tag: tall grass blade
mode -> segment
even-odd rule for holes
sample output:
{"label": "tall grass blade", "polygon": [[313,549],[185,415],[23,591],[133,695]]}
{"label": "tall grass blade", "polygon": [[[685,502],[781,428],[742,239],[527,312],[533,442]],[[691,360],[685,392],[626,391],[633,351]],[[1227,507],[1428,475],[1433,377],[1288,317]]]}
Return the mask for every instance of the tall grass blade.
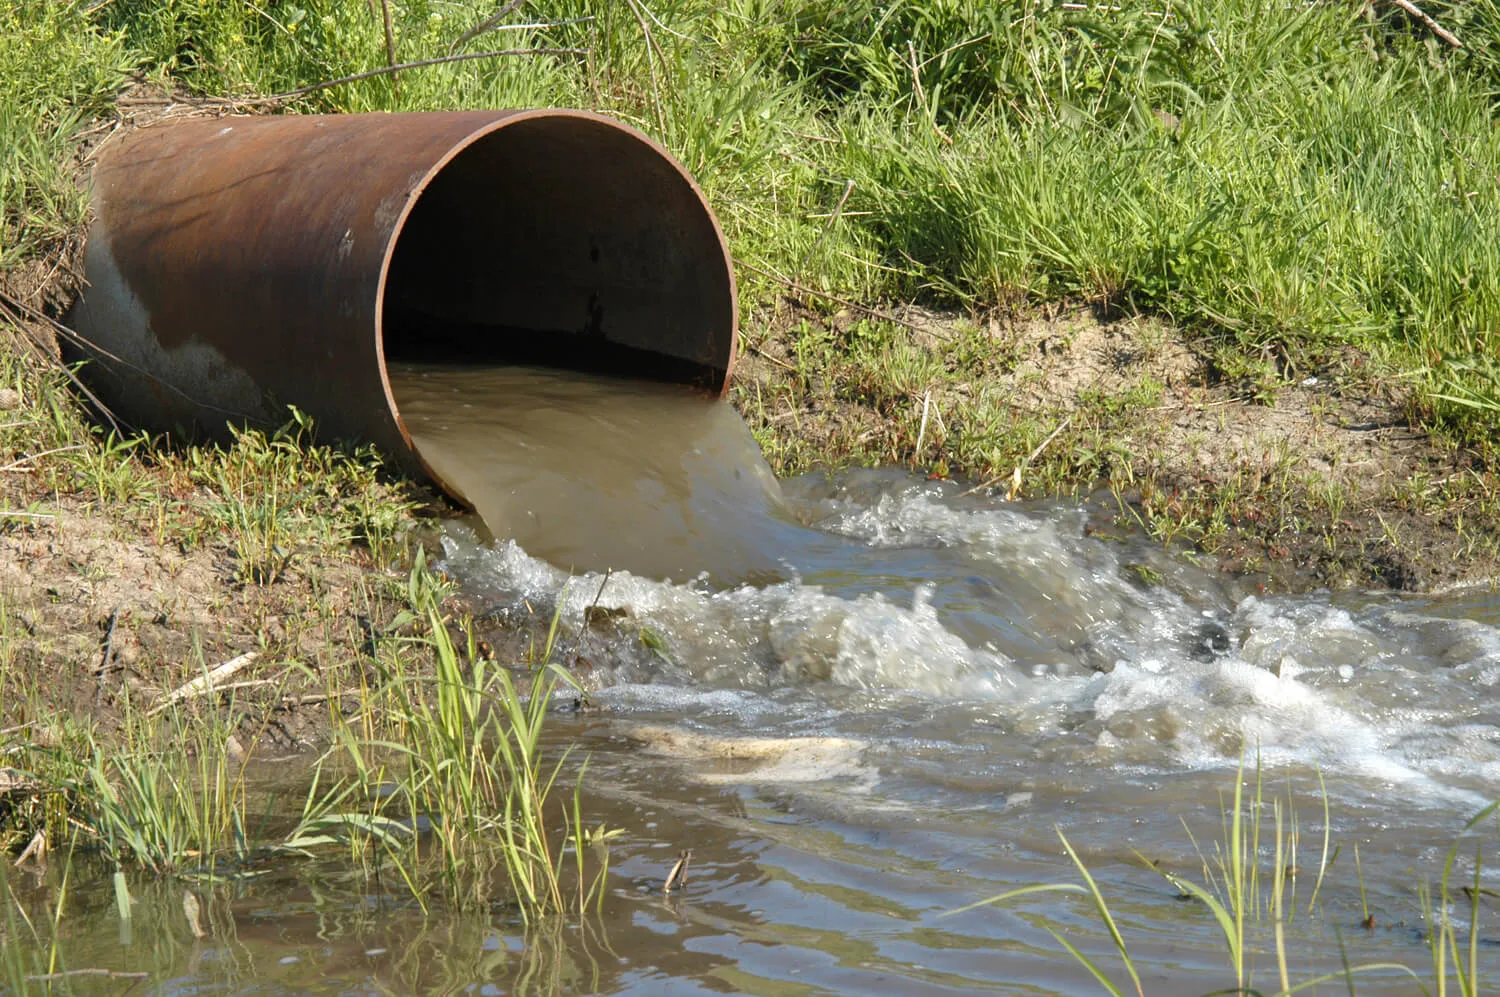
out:
{"label": "tall grass blade", "polygon": [[1138,997],[1144,997],[1142,986],[1122,935],[1094,879],[1061,830],[1057,829],[1058,835],[1067,853],[1085,881],[1098,913],[1105,924],[1114,943],[1135,986]]}

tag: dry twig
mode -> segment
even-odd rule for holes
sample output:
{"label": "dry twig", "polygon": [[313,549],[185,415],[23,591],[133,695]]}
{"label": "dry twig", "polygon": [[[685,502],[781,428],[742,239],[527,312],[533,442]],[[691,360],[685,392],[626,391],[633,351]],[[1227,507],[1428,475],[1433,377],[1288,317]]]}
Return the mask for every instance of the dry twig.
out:
{"label": "dry twig", "polygon": [[849,179],[842,195],[815,242],[807,251],[798,267],[798,271],[805,271],[810,260],[822,246],[832,228],[843,214],[843,210],[856,185],[855,180]]}
{"label": "dry twig", "polygon": [[147,716],[152,716],[180,701],[205,695],[218,691],[219,683],[237,673],[258,659],[259,653],[255,651],[250,651],[233,658],[158,698],[157,704],[148,711]]}
{"label": "dry twig", "polygon": [[589,50],[580,48],[529,48],[488,51],[476,53],[465,53],[399,64],[318,83],[263,98],[239,101],[240,106],[251,106],[282,103],[333,87],[406,70],[477,59],[512,56],[547,55],[587,55]]}
{"label": "dry twig", "polygon": [[1443,27],[1434,19],[1422,10],[1411,0],[1388,0],[1424,25],[1438,37],[1453,48],[1464,48],[1463,43],[1453,34]]}
{"label": "dry twig", "polygon": [[[199,400],[156,374],[113,353],[69,327],[36,309],[0,292],[0,317],[7,317],[19,328],[26,328],[6,306],[50,327],[60,336],[80,348],[149,379],[192,405],[230,417],[249,421],[251,417],[245,413],[224,408]],[[112,411],[79,381],[68,366],[55,358],[38,341],[37,346],[95,406],[121,437],[125,435]],[[35,340],[35,334],[27,327],[27,332]]]}
{"label": "dry twig", "polygon": [[919,460],[922,451],[929,418],[931,402],[931,393],[929,389],[924,395],[919,431],[913,455],[913,460]]}
{"label": "dry twig", "polygon": [[687,883],[687,874],[692,855],[692,849],[685,849],[680,852],[677,860],[670,871],[663,885],[663,894],[669,894],[674,889],[684,888]]}
{"label": "dry twig", "polygon": [[743,268],[780,283],[799,293],[822,298],[860,312],[864,314],[900,325],[917,332],[927,332],[922,326],[885,311],[869,307],[833,294],[808,287],[781,275],[741,261],[737,264]]}
{"label": "dry twig", "polygon": [[666,132],[666,124],[663,110],[656,63],[658,59],[665,61],[648,25],[635,0],[626,0],[641,29],[646,42],[648,66],[650,73],[656,115],[659,129],[663,136]]}
{"label": "dry twig", "polygon": [[83,976],[93,976],[114,979],[128,979],[137,980],[148,979],[150,974],[146,972],[132,972],[111,970],[102,968],[83,968],[36,975],[29,975],[24,978],[29,982],[45,982]]}
{"label": "dry twig", "polygon": [[41,865],[45,865],[48,849],[48,845],[44,831],[38,831],[14,863],[15,867],[19,868],[29,861]]}
{"label": "dry twig", "polygon": [[498,27],[501,20],[521,7],[526,0],[510,0],[487,18],[469,29],[459,36],[450,46],[450,54],[456,52],[458,48],[466,42],[479,35]]}
{"label": "dry twig", "polygon": [[[1042,443],[1037,446],[1011,473],[1012,484],[1007,494],[1007,500],[1013,500],[1019,490],[1022,473],[1070,424],[1072,420],[1071,415],[1064,419]],[[999,475],[960,493],[959,497],[971,495],[992,487],[1004,479],[1007,475]]]}
{"label": "dry twig", "polygon": [[30,466],[32,462],[44,457],[66,452],[76,451],[85,449],[83,444],[77,444],[45,450],[35,454],[25,455],[10,463],[0,467],[0,472],[8,472],[17,471],[28,473],[35,469]]}
{"label": "dry twig", "polygon": [[86,397],[96,410],[120,436],[124,434],[113,412],[90,390],[79,379],[73,370],[48,350],[36,332],[20,320],[20,314],[41,321],[86,343],[81,336],[25,303],[0,292],[0,319],[4,319],[16,328],[24,331],[43,360],[56,368]]}
{"label": "dry twig", "polygon": [[380,0],[382,12],[385,43],[388,65],[391,69],[390,74],[394,91],[399,92],[399,83],[396,68],[396,60],[392,19],[389,0]]}

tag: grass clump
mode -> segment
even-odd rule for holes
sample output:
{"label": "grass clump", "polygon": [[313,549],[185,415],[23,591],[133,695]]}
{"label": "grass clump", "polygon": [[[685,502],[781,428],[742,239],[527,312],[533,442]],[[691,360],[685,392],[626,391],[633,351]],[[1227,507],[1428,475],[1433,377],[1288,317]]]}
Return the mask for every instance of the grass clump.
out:
{"label": "grass clump", "polygon": [[445,589],[419,556],[405,586],[411,602],[379,641],[383,667],[352,708],[332,717],[334,745],[306,776],[301,806],[289,812],[272,788],[259,785],[251,758],[259,740],[225,721],[235,706],[198,714],[170,700],[132,710],[118,732],[77,729],[66,746],[44,747],[24,739],[2,755],[24,784],[29,810],[0,812],[14,844],[37,832],[54,845],[67,840],[121,867],[209,881],[235,876],[273,856],[335,854],[343,848],[372,878],[393,867],[421,905],[440,898],[459,908],[501,906],[529,922],[598,909],[607,872],[609,831],[585,827],[578,771],[571,794],[559,792],[559,781],[569,769],[569,751],[549,760],[544,734],[553,697],[574,681],[541,651],[524,684],[481,651],[467,623],[456,642],[441,608]]}
{"label": "grass clump", "polygon": [[[1482,991],[1478,965],[1483,864],[1482,845],[1476,846],[1472,886],[1455,887],[1453,876],[1458,844],[1446,856],[1436,890],[1425,879],[1415,890],[1431,964],[1420,971],[1404,962],[1386,961],[1351,964],[1343,948],[1343,932],[1334,924],[1339,939],[1342,968],[1301,978],[1293,971],[1287,931],[1299,915],[1298,880],[1311,879],[1313,885],[1299,916],[1338,917],[1318,905],[1326,879],[1341,851],[1331,845],[1330,806],[1322,780],[1322,836],[1316,847],[1316,868],[1305,871],[1298,861],[1303,840],[1293,800],[1267,797],[1259,765],[1251,780],[1241,764],[1228,800],[1221,802],[1221,831],[1206,855],[1184,823],[1202,862],[1201,881],[1165,868],[1137,852],[1143,866],[1161,876],[1184,899],[1202,905],[1220,929],[1231,983],[1213,993],[1289,996],[1332,983],[1356,994],[1359,977],[1376,974],[1409,978],[1423,995],[1454,993],[1474,997]],[[1146,994],[1139,970],[1096,877],[1060,828],[1059,843],[1082,882],[1056,882],[1021,887],[950,912],[945,916],[1040,895],[1071,894],[1086,898],[1125,972],[1128,985],[1048,923],[1045,929],[1114,997]],[[1363,920],[1348,930],[1369,930],[1376,924],[1364,902],[1365,888],[1355,847],[1356,874]],[[1500,804],[1493,804],[1468,822],[1469,831],[1493,815]],[[1454,922],[1454,910],[1462,906],[1468,914],[1467,930]],[[1259,970],[1257,955],[1271,962],[1270,970]],[[1259,972],[1275,973],[1268,982],[1258,979]]]}
{"label": "grass clump", "polygon": [[120,33],[88,25],[77,4],[48,3],[9,3],[0,8],[0,271],[15,266],[71,237],[87,216],[87,200],[72,168],[69,141],[82,124],[106,109],[130,59]]}
{"label": "grass clump", "polygon": [[[442,65],[316,91],[296,106],[317,111],[411,110],[481,106],[580,105],[620,116],[658,137],[696,174],[723,217],[737,256],[760,272],[855,296],[929,300],[978,309],[1079,298],[1170,318],[1218,345],[1227,371],[1270,362],[1277,378],[1298,377],[1352,343],[1411,379],[1431,418],[1480,434],[1498,411],[1492,333],[1500,324],[1500,132],[1495,131],[1498,15],[1493,0],[1451,0],[1434,12],[1465,41],[1454,51],[1394,6],[1307,5],[1283,9],[1243,0],[1100,6],[945,0],[660,1],[649,5],[533,0],[512,23],[544,26],[467,36],[494,11],[483,2],[394,4],[390,51],[382,19],[357,0],[309,0],[272,9],[190,2],[103,5],[94,13],[50,0],[28,17],[17,52],[36,51],[43,36],[65,30],[93,68],[131,60],[145,75],[210,94],[270,94],[403,61],[492,48],[553,50],[554,54]],[[40,80],[53,103],[96,110],[103,68],[79,81]],[[763,301],[776,285],[756,278],[747,285]]]}
{"label": "grass clump", "polygon": [[373,847],[422,898],[416,883],[430,873],[437,876],[448,899],[458,906],[489,905],[496,872],[503,871],[515,907],[526,920],[586,911],[602,902],[611,831],[585,828],[580,797],[582,770],[576,775],[571,798],[558,802],[554,791],[572,751],[548,761],[543,737],[547,714],[558,694],[577,683],[550,659],[556,623],[545,647],[537,652],[523,684],[481,649],[469,621],[463,621],[457,641],[439,607],[440,589],[426,576],[420,557],[411,577],[411,613],[403,622],[422,626],[426,634],[402,641],[432,655],[432,675],[416,672],[403,646],[393,646],[377,708],[362,731],[355,724],[339,728],[340,744],[328,761],[343,760],[354,773],[352,798],[368,800],[368,808],[331,815],[317,822],[325,831],[342,833],[359,847]]}

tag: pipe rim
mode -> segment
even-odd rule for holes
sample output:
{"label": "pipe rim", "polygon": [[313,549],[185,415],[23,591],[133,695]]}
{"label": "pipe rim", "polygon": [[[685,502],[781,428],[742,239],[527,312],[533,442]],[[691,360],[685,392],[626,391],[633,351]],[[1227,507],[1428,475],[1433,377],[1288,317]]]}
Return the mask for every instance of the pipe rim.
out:
{"label": "pipe rim", "polygon": [[711,226],[722,256],[728,283],[730,345],[719,397],[727,394],[738,353],[739,310],[737,284],[732,255],[720,224],[701,188],[681,163],[660,143],[633,126],[596,112],[573,109],[526,109],[513,111],[474,130],[446,150],[423,175],[408,195],[384,247],[376,291],[373,329],[378,373],[388,412],[407,449],[430,479],[446,494],[468,506],[469,502],[460,491],[433,469],[414,442],[397,405],[389,378],[385,353],[384,304],[391,263],[408,218],[433,180],[459,155],[481,140],[515,124],[541,118],[568,118],[590,122],[625,134],[644,145],[669,165],[685,183],[700,205]]}

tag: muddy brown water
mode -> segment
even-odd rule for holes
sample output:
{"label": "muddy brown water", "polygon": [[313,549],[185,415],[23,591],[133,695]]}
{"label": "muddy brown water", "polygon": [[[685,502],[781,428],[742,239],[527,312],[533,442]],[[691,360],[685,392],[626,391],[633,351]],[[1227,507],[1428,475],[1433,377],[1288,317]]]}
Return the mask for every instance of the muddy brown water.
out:
{"label": "muddy brown water", "polygon": [[529,367],[453,367],[400,364],[390,367],[392,390],[421,456],[440,477],[453,484],[497,535],[510,539],[538,557],[578,573],[613,568],[652,577],[709,578],[719,583],[772,575],[779,569],[778,551],[796,545],[796,531],[782,507],[779,487],[747,428],[731,408],[678,386]]}
{"label": "muddy brown water", "polygon": [[[562,621],[560,657],[580,672],[602,712],[557,715],[551,737],[587,751],[590,818],[621,828],[604,916],[528,937],[508,915],[422,915],[408,899],[358,887],[335,866],[287,866],[210,891],[211,937],[194,943],[180,921],[180,885],[134,884],[140,910],[129,929],[118,920],[107,875],[74,882],[65,965],[148,972],[140,984],[78,977],[73,990],[155,993],[1095,994],[1100,986],[1051,936],[1054,929],[1096,960],[1127,993],[1134,991],[1086,897],[1041,894],[950,915],[957,908],[1020,886],[1078,879],[1056,836],[1064,831],[1098,878],[1151,995],[1201,994],[1233,985],[1218,924],[1147,865],[1201,881],[1216,869],[1222,810],[1242,759],[1262,765],[1263,789],[1298,835],[1287,942],[1293,984],[1350,963],[1401,961],[1432,982],[1420,887],[1435,884],[1451,845],[1461,843],[1454,879],[1473,882],[1475,848],[1484,848],[1483,889],[1498,889],[1494,817],[1467,831],[1464,823],[1500,793],[1500,600],[1487,590],[1411,599],[1380,591],[1266,596],[1120,530],[1100,531],[1098,511],[1075,503],[1009,503],[885,469],[774,482],[728,406],[670,388],[515,370],[487,371],[397,370],[395,391],[424,455],[462,487],[489,524],[455,521],[445,531],[442,567],[496,615]],[[1500,976],[1500,913],[1487,893],[1480,907],[1478,961],[1487,981]],[[1250,928],[1252,985],[1279,990],[1268,930]],[[1359,994],[1418,994],[1411,978],[1389,969],[1358,978]],[[7,876],[43,916],[61,884]],[[694,850],[688,887],[664,896],[660,884],[682,848]],[[1332,864],[1316,886],[1325,822],[1320,780],[1327,786]],[[1263,875],[1275,860],[1270,803],[1259,854]],[[1468,902],[1449,910],[1466,942]],[[584,624],[596,599],[608,622]],[[1341,980],[1307,992],[1348,993]]]}

